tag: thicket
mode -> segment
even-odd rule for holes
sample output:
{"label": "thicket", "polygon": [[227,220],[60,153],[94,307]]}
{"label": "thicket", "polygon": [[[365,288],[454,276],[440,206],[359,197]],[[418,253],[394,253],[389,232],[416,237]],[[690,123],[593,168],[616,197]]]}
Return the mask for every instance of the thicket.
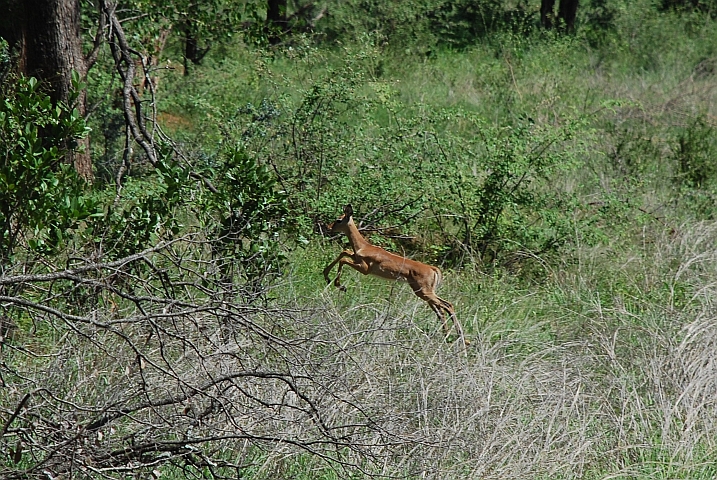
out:
{"label": "thicket", "polygon": [[[575,34],[541,30],[536,2],[451,1],[357,2],[289,3],[289,29],[276,31],[256,23],[263,13],[250,1],[240,15],[217,0],[192,17],[193,4],[177,4],[172,17],[161,2],[132,5],[140,24],[135,41],[158,38],[155,26],[174,26],[146,77],[160,80],[140,102],[154,133],[155,162],[132,145],[111,68],[92,70],[85,86],[94,112],[85,121],[69,105],[53,106],[39,83],[8,72],[11,56],[3,49],[0,143],[0,355],[0,472],[9,478],[153,476],[157,478],[264,478],[393,476],[445,478],[602,478],[606,476],[709,478],[714,477],[714,290],[717,183],[714,94],[717,41],[710,2],[581,2]],[[361,229],[375,244],[443,267],[448,290],[475,345],[465,358],[396,292],[384,303],[387,287],[355,287],[349,297],[322,292],[321,263],[341,250],[324,228],[350,202]],[[68,161],[74,139],[90,134],[97,179],[91,186],[76,177]],[[224,28],[245,22],[245,34],[229,36]]]}

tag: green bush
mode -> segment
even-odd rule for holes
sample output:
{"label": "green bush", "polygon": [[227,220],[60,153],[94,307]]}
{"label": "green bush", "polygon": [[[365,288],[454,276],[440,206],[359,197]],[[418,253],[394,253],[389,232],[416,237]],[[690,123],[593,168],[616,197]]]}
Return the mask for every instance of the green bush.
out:
{"label": "green bush", "polygon": [[715,161],[717,150],[715,143],[715,129],[704,116],[698,116],[690,120],[686,126],[677,131],[673,147],[673,154],[677,162],[678,172],[677,181],[685,186],[698,189],[706,187],[710,182],[714,181],[717,168]]}
{"label": "green bush", "polygon": [[700,218],[707,219],[713,219],[715,210],[717,206],[717,166],[715,162],[717,155],[717,146],[715,140],[715,129],[704,115],[698,115],[690,120],[686,126],[676,129],[672,143],[672,154],[676,164],[674,181],[680,198],[685,206]]}
{"label": "green bush", "polygon": [[[85,122],[76,109],[64,104],[53,105],[49,96],[43,93],[36,79],[21,77],[3,84],[2,93],[4,98],[0,104],[0,265],[12,257],[14,249],[22,242],[32,249],[46,253],[55,252],[62,244],[68,229],[78,226],[78,222],[93,213],[95,206],[87,192],[87,187],[66,160],[66,154],[76,146],[76,141],[87,134]],[[76,92],[83,87],[75,75],[72,81]]]}
{"label": "green bush", "polygon": [[232,283],[237,279],[247,281],[256,292],[262,291],[267,279],[280,272],[285,257],[280,243],[279,232],[286,225],[287,203],[285,192],[278,186],[274,176],[265,165],[259,164],[240,147],[227,148],[221,156],[221,161],[212,170],[216,191],[204,190],[199,205],[198,215],[202,228],[213,241],[213,257],[219,261],[218,270],[223,282]]}
{"label": "green bush", "polygon": [[436,144],[439,151],[431,170],[440,172],[431,182],[433,202],[428,206],[444,238],[444,248],[450,245],[449,257],[460,262],[464,255],[478,255],[483,263],[510,262],[518,252],[536,256],[555,250],[564,242],[570,227],[571,198],[551,184],[555,179],[579,165],[576,148],[571,142],[576,131],[582,126],[582,122],[570,121],[561,126],[536,125],[529,121],[520,121],[511,126],[499,127],[488,126],[480,119],[463,114],[477,135],[472,143],[460,137],[449,138],[442,147],[437,137]]}
{"label": "green bush", "polygon": [[155,168],[145,174],[130,176],[124,179],[119,193],[112,185],[94,193],[97,205],[97,211],[87,222],[87,229],[83,233],[92,240],[95,250],[107,259],[116,259],[135,254],[149,247],[162,239],[168,239],[178,234],[182,228],[182,220],[187,218],[179,215],[178,209],[185,201],[188,192],[197,181],[190,179],[189,169],[181,167],[165,153]]}
{"label": "green bush", "polygon": [[[392,84],[376,80],[372,67],[378,63],[379,52],[370,42],[357,49],[347,48],[343,63],[330,69],[298,91],[302,97],[263,101],[260,107],[246,106],[226,122],[230,137],[242,137],[246,143],[247,154],[259,159],[270,159],[301,234],[308,237],[315,224],[334,217],[345,202],[354,204],[361,225],[400,238],[422,235],[404,248],[454,265],[477,259],[490,264],[514,260],[517,251],[540,253],[558,250],[566,235],[570,198],[550,185],[555,176],[577,166],[577,148],[573,136],[584,124],[566,119],[561,126],[537,125],[528,118],[502,127],[493,127],[481,117],[462,108],[444,109],[425,105],[409,106],[401,103]],[[393,240],[374,236],[374,241],[391,244]]]}

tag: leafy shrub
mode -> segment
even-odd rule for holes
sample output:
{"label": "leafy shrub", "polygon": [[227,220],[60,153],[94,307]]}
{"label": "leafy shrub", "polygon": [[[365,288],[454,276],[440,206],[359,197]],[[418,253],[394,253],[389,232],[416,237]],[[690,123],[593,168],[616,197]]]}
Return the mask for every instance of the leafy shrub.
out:
{"label": "leafy shrub", "polygon": [[[246,143],[247,155],[269,160],[285,193],[299,232],[306,237],[317,222],[334,217],[345,202],[354,204],[360,226],[378,232],[389,232],[396,239],[419,234],[423,237],[403,246],[442,262],[457,264],[477,258],[490,264],[511,261],[517,251],[538,253],[556,250],[563,243],[568,223],[570,198],[549,184],[557,174],[577,165],[573,134],[581,124],[567,119],[562,126],[538,125],[529,120],[516,121],[514,125],[494,127],[475,114],[459,108],[448,110],[421,105],[411,108],[399,101],[393,86],[372,76],[370,66],[376,65],[377,49],[370,43],[356,50],[348,48],[343,65],[328,70],[300,91],[300,99],[265,100],[260,107],[244,107],[227,123]],[[372,240],[390,244],[393,240],[374,236]]]}
{"label": "leafy shrub", "polygon": [[715,155],[717,151],[714,138],[715,130],[713,126],[709,124],[703,116],[698,116],[690,121],[688,125],[677,132],[673,148],[673,152],[678,168],[678,182],[693,188],[704,188],[706,184],[714,179],[717,169],[715,162]]}
{"label": "leafy shrub", "polygon": [[[3,100],[0,104],[0,263],[7,261],[20,241],[25,240],[29,248],[51,254],[61,245],[68,229],[77,226],[79,221],[88,217],[94,210],[94,204],[86,192],[86,185],[76,174],[72,166],[65,162],[66,155],[87,132],[84,120],[77,110],[63,104],[53,105],[50,97],[42,92],[36,78],[20,77],[12,81],[4,83],[2,88]],[[82,86],[76,74],[72,79],[75,92],[72,102]]]}
{"label": "leafy shrub", "polygon": [[[90,242],[93,257],[108,260],[130,257],[163,241],[179,238],[182,234],[199,233],[203,242],[212,247],[205,258],[204,275],[215,275],[227,294],[239,292],[253,296],[264,293],[268,282],[283,266],[283,251],[279,244],[279,230],[285,224],[286,200],[282,191],[277,187],[275,178],[266,166],[257,163],[240,148],[229,148],[205,165],[202,176],[190,164],[178,164],[169,150],[164,152],[155,168],[126,177],[119,191],[110,186],[93,194],[98,211],[88,218],[79,238]],[[84,290],[76,289],[75,303],[79,305],[89,300],[96,301],[94,287]],[[140,276],[155,268],[145,262],[134,262],[131,267],[134,274]]]}
{"label": "leafy shrub", "polygon": [[665,11],[669,10],[684,11],[690,11],[694,10],[711,13],[714,16],[717,12],[717,2],[714,0],[661,0],[658,4],[660,9]]}
{"label": "leafy shrub", "polygon": [[570,198],[550,184],[562,172],[569,171],[578,165],[576,151],[570,143],[581,122],[567,122],[564,126],[536,125],[529,121],[521,121],[512,126],[500,127],[488,126],[479,119],[464,115],[476,133],[477,139],[472,143],[460,138],[451,138],[440,152],[433,169],[441,172],[437,181],[431,182],[433,198],[442,200],[433,202],[429,206],[445,239],[452,238],[451,249],[446,252],[453,261],[459,261],[464,254],[478,254],[483,262],[509,261],[515,251],[540,254],[554,250],[563,243],[569,229]]}
{"label": "leafy shrub", "polygon": [[717,206],[717,167],[714,162],[717,152],[715,141],[715,129],[704,116],[697,116],[684,127],[680,128],[675,134],[672,147],[673,156],[676,163],[676,175],[674,179],[680,195],[686,206],[701,218],[714,219],[714,213]]}
{"label": "leafy shrub", "polygon": [[266,279],[279,272],[283,264],[284,256],[279,240],[279,230],[286,223],[287,207],[286,195],[278,186],[275,177],[266,166],[254,161],[241,146],[227,149],[213,172],[217,191],[204,191],[198,214],[201,224],[213,242],[213,256],[220,261],[218,270],[223,282],[232,283],[236,277],[249,281],[251,287],[255,293],[262,291]]}
{"label": "leafy shrub", "polygon": [[648,174],[665,174],[659,171],[663,166],[660,160],[662,156],[662,145],[656,140],[664,136],[663,128],[651,121],[642,104],[632,102],[610,101],[605,104],[611,113],[601,119],[599,128],[604,136],[608,143],[604,148],[611,167],[622,179],[631,182],[643,182]]}
{"label": "leafy shrub", "polygon": [[580,25],[580,34],[584,36],[591,46],[596,47],[608,45],[614,38],[615,22],[618,15],[619,7],[617,3],[613,0],[593,0],[589,2],[581,2],[577,12],[578,18]]}
{"label": "leafy shrub", "polygon": [[98,210],[88,222],[88,228],[85,234],[90,234],[96,250],[107,259],[116,259],[135,254],[149,247],[161,239],[167,239],[179,233],[182,226],[177,210],[184,202],[187,193],[196,181],[190,179],[189,170],[180,166],[165,155],[150,174],[131,176],[125,179],[119,194],[112,186],[95,193]]}
{"label": "leafy shrub", "polygon": [[10,48],[8,42],[0,37],[0,84],[4,84],[6,79],[10,72],[12,68],[12,58],[10,52]]}

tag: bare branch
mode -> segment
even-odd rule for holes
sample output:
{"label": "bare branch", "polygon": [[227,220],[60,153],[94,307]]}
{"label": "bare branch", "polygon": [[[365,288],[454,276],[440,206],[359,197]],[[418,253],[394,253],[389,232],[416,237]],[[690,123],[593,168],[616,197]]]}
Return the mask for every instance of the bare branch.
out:
{"label": "bare branch", "polygon": [[[17,318],[29,318],[53,333],[38,345],[20,338],[3,345],[13,353],[0,367],[0,376],[12,378],[12,388],[0,392],[3,405],[16,405],[12,411],[5,410],[0,445],[19,444],[23,470],[0,466],[2,478],[68,475],[92,470],[98,477],[138,471],[170,462],[214,468],[218,477],[227,476],[225,468],[241,468],[246,460],[227,462],[222,453],[240,443],[282,451],[290,448],[355,469],[401,440],[381,427],[373,412],[343,390],[347,387],[341,370],[323,354],[328,344],[313,332],[313,312],[264,307],[232,301],[225,291],[227,279],[212,274],[225,259],[206,259],[210,244],[194,234],[115,261],[80,259],[81,266],[42,273],[0,277],[0,284],[19,293],[0,296],[0,308]],[[335,453],[348,449],[350,457]]]}
{"label": "bare branch", "polygon": [[88,72],[94,65],[99,55],[100,50],[106,35],[105,31],[107,26],[106,16],[98,3],[99,17],[99,22],[93,42],[93,49],[84,57]]}

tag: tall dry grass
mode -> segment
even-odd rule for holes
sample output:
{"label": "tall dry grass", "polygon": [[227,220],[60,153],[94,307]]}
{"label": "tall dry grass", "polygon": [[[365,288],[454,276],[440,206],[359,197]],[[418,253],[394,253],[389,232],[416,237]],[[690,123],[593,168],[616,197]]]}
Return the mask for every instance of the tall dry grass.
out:
{"label": "tall dry grass", "polygon": [[[372,474],[421,478],[533,479],[538,478],[713,478],[717,471],[714,461],[717,444],[717,364],[714,353],[717,340],[717,312],[713,301],[717,286],[717,224],[703,222],[658,235],[637,255],[605,260],[604,252],[586,252],[604,259],[591,259],[538,292],[527,289],[507,303],[491,301],[491,295],[502,296],[500,281],[491,281],[479,294],[465,286],[482,280],[467,273],[452,277],[445,297],[456,298],[473,341],[466,358],[457,343],[446,343],[420,303],[398,287],[384,283],[361,289],[359,278],[347,295],[327,289],[317,300],[323,307],[306,320],[320,344],[340,346],[321,353],[343,385],[333,385],[374,420],[376,437],[363,440],[382,461],[367,469]],[[652,285],[654,293],[633,299],[605,291],[592,276],[609,276],[621,269],[638,285]],[[348,414],[338,409],[336,417]]]}

